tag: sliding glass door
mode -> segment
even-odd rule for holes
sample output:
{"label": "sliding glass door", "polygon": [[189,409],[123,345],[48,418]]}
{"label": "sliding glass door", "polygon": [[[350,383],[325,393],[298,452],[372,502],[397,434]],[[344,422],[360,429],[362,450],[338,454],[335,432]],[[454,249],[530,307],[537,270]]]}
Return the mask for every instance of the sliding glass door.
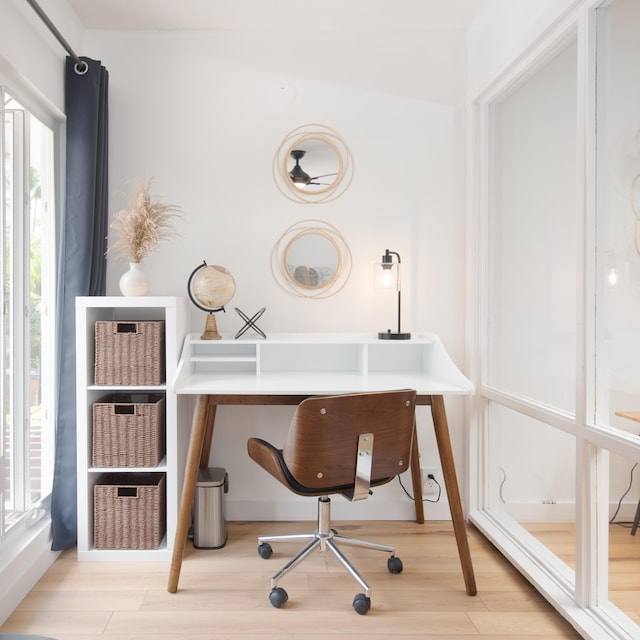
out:
{"label": "sliding glass door", "polygon": [[475,258],[473,371],[478,390],[471,433],[473,477],[471,519],[586,637],[633,638],[639,635],[637,605],[640,595],[640,531],[634,536],[636,518],[640,521],[640,486],[633,476],[640,458],[640,93],[636,63],[640,58],[640,4],[635,0],[600,2],[584,2],[516,62],[475,104],[474,209]]}

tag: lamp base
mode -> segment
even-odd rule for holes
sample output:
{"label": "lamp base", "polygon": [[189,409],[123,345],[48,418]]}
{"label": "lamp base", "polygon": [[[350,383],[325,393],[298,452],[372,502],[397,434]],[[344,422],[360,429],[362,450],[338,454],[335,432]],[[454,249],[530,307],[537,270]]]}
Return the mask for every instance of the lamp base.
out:
{"label": "lamp base", "polygon": [[411,339],[411,333],[405,332],[391,332],[391,330],[387,330],[386,332],[378,332],[378,339],[387,340],[406,340]]}

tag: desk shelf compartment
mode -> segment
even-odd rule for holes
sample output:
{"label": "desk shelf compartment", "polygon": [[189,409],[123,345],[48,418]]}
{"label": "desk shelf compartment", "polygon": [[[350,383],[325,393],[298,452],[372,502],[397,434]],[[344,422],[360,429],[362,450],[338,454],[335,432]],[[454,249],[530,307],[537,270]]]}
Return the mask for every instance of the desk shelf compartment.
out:
{"label": "desk shelf compartment", "polygon": [[185,341],[173,386],[179,395],[209,393],[213,390],[221,394],[238,393],[263,393],[288,394],[295,387],[299,394],[328,393],[339,393],[343,387],[356,391],[360,389],[390,389],[409,385],[419,391],[424,389],[449,393],[467,393],[473,388],[450,358],[436,335],[424,334],[405,341],[384,341],[371,334],[270,334],[267,339],[202,341],[196,334],[190,334]]}
{"label": "desk shelf compartment", "polygon": [[349,344],[343,341],[334,343],[328,341],[320,343],[263,343],[259,344],[260,362],[260,372],[337,372],[362,374],[366,372],[366,350],[365,345],[355,343]]}
{"label": "desk shelf compartment", "polygon": [[423,373],[428,370],[433,346],[433,342],[399,342],[382,341],[378,343],[369,344],[367,351],[367,371],[374,372],[408,371],[416,373]]}
{"label": "desk shelf compartment", "polygon": [[246,372],[256,374],[258,360],[256,344],[235,343],[223,343],[207,341],[194,341],[189,346],[190,352],[187,357],[190,365],[190,373],[239,373]]}

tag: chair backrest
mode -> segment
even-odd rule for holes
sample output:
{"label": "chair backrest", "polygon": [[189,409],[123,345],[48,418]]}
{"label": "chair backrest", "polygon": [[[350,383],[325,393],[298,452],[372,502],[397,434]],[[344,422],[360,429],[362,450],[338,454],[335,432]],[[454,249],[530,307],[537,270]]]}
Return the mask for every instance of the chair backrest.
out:
{"label": "chair backrest", "polygon": [[416,391],[412,390],[401,390],[314,397],[306,399],[298,406],[292,419],[282,452],[285,463],[295,479],[304,486],[317,489],[354,485],[359,436],[368,433],[373,434],[373,452],[371,466],[371,478],[372,484],[390,479],[409,469],[414,424]]}

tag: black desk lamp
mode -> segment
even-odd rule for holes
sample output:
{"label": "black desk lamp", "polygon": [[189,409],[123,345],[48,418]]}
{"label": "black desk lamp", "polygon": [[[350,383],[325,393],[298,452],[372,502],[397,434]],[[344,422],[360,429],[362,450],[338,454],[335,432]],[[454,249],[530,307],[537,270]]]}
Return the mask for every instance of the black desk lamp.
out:
{"label": "black desk lamp", "polygon": [[[411,338],[411,333],[401,332],[401,296],[400,267],[401,259],[398,253],[387,249],[382,257],[382,262],[375,265],[374,283],[376,288],[388,290],[397,290],[398,294],[398,323],[397,332],[392,332],[390,329],[385,332],[378,332],[378,339],[395,340],[407,340]],[[397,256],[397,262],[393,262],[392,256]]]}

